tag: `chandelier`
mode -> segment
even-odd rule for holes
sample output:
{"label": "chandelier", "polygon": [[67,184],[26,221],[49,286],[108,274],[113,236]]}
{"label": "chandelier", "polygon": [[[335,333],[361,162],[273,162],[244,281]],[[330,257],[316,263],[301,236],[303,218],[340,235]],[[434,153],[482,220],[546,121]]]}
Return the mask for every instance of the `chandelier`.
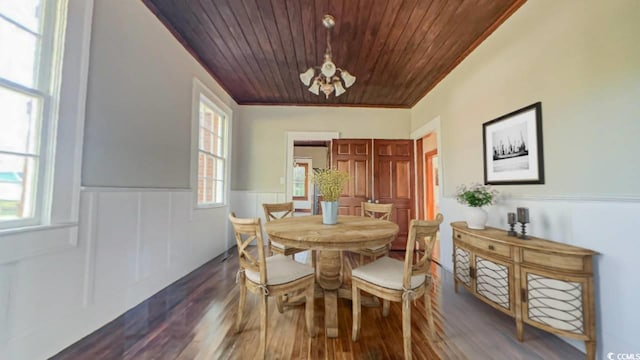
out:
{"label": "chandelier", "polygon": [[322,17],[322,22],[327,31],[327,44],[323,63],[319,68],[320,72],[317,76],[313,67],[311,67],[304,72],[300,74],[300,80],[307,86],[311,86],[307,89],[314,94],[319,96],[320,90],[324,93],[327,99],[331,93],[335,91],[335,96],[339,96],[345,92],[345,87],[348,88],[354,84],[356,77],[352,75],[345,70],[336,67],[332,60],[332,54],[330,42],[330,38],[331,30],[335,24],[335,20],[333,16],[327,14]]}

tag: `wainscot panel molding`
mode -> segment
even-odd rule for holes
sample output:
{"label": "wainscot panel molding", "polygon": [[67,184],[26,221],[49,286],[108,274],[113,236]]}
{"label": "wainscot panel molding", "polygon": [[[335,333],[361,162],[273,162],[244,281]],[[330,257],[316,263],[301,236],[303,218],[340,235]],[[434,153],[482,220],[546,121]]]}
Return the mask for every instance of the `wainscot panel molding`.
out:
{"label": "wainscot panel molding", "polygon": [[170,284],[227,250],[228,206],[194,211],[191,190],[179,189],[86,188],[80,193],[80,226],[51,229],[46,231],[19,233],[11,236],[29,236],[41,241],[58,242],[57,233],[68,246],[56,251],[0,264],[0,359],[22,360],[48,358],[117,317]]}
{"label": "wainscot panel molding", "polygon": [[[520,196],[508,199],[503,195],[498,204],[487,208],[489,215],[488,225],[507,231],[507,213],[515,211],[516,207],[529,207],[531,223],[526,226],[528,234],[590,249],[601,253],[594,257],[594,279],[598,350],[597,358],[604,358],[608,352],[614,352],[618,349],[637,349],[637,340],[640,336],[640,328],[628,325],[640,323],[640,313],[637,309],[637,300],[640,296],[640,287],[630,285],[635,283],[635,275],[637,271],[637,255],[640,250],[640,245],[633,234],[637,234],[636,224],[640,211],[640,202],[635,198],[572,195],[568,196]],[[441,197],[440,210],[443,214],[447,223],[464,220],[465,205],[458,204],[454,197]],[[443,268],[453,271],[451,256],[453,249],[451,228],[444,225],[441,229],[441,257]],[[562,338],[584,352],[584,345],[580,342]],[[519,224],[515,228],[520,231]]]}
{"label": "wainscot panel molding", "polygon": [[[286,196],[284,192],[270,192],[244,191],[236,190],[232,192],[231,190],[229,212],[236,212],[236,216],[243,218],[253,218],[257,217],[261,218],[263,226],[266,221],[264,215],[264,211],[262,207],[262,203],[278,203],[285,202]],[[232,232],[229,232],[229,244],[234,245],[236,240],[234,238]],[[263,239],[267,240],[267,235],[263,227]]]}

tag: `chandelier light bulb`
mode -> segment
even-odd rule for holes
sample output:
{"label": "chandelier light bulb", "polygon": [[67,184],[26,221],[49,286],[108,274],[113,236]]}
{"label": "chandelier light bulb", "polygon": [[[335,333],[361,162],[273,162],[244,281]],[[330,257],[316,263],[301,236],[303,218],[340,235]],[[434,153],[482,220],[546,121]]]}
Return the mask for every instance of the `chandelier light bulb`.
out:
{"label": "chandelier light bulb", "polygon": [[315,73],[312,67],[308,69],[303,73],[300,74],[300,80],[307,86],[309,86],[313,77],[314,77]]}

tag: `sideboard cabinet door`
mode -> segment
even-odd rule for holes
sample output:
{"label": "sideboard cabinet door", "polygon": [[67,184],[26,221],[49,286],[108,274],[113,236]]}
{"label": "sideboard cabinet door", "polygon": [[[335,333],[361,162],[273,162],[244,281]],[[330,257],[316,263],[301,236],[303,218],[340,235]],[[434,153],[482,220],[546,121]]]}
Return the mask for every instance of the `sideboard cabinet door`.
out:
{"label": "sideboard cabinet door", "polygon": [[522,268],[523,287],[527,290],[523,293],[523,321],[544,329],[554,329],[556,333],[560,332],[573,338],[584,339],[589,331],[587,316],[591,316],[585,307],[585,301],[589,278],[577,276],[560,276],[556,274],[547,274],[540,270]]}
{"label": "sideboard cabinet door", "polygon": [[510,314],[514,313],[512,304],[513,298],[510,287],[512,272],[512,265],[493,259],[486,258],[479,254],[475,254],[475,292],[485,301],[497,309]]}
{"label": "sideboard cabinet door", "polygon": [[455,274],[456,284],[459,282],[469,289],[470,289],[472,284],[471,270],[471,252],[464,248],[458,246],[454,246],[454,270]]}

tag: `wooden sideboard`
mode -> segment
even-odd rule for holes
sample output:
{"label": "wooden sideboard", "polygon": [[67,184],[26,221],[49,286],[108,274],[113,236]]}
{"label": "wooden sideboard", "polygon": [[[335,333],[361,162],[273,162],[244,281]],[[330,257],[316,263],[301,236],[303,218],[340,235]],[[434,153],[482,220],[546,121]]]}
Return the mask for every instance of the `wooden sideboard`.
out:
{"label": "wooden sideboard", "polygon": [[564,336],[585,341],[588,359],[595,359],[596,349],[596,334],[594,304],[593,267],[592,256],[598,254],[591,250],[539,238],[531,237],[525,240],[508,236],[505,230],[488,227],[484,230],[468,229],[465,222],[455,222],[451,224],[453,231],[453,255],[455,292],[460,284],[477,297],[493,307],[515,318],[518,341],[523,341],[523,323]]}

